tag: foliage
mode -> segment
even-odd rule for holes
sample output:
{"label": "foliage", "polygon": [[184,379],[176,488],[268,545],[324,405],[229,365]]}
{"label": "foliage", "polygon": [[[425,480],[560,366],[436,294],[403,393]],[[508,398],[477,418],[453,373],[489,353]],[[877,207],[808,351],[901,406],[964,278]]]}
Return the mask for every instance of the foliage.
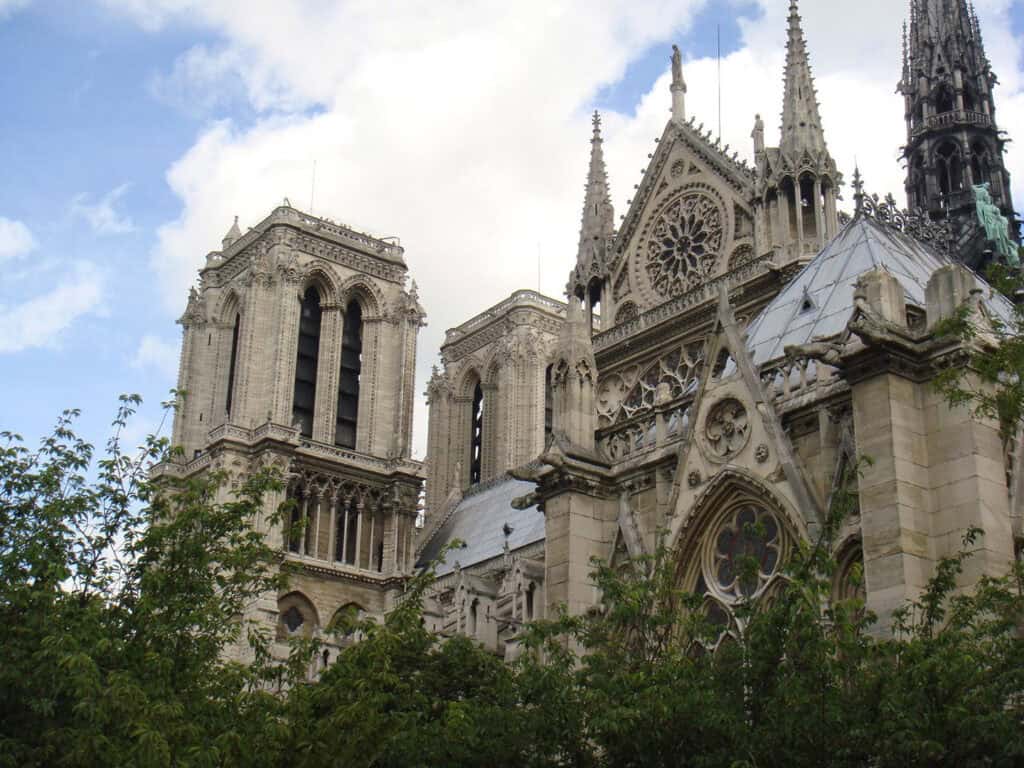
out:
{"label": "foliage", "polygon": [[[309,676],[323,639],[296,641],[285,664],[273,661],[270,642],[237,619],[256,597],[283,589],[277,558],[250,526],[267,493],[280,489],[280,479],[260,473],[234,490],[221,472],[186,482],[147,479],[146,466],[169,455],[166,443],[151,438],[138,458],[125,458],[117,438],[137,400],[125,399],[106,457],[92,469],[92,449],[71,433],[72,413],[64,414],[53,437],[31,452],[10,434],[0,454],[0,765],[37,766],[538,766],[686,766],[735,768],[761,766],[1018,766],[1024,764],[1024,660],[1019,636],[1024,572],[1020,566],[1004,579],[985,579],[968,595],[955,586],[979,534],[970,531],[960,555],[943,560],[922,596],[898,615],[896,638],[879,638],[861,599],[833,599],[834,541],[854,500],[840,493],[816,544],[799,546],[786,566],[783,586],[742,605],[729,642],[717,642],[722,629],[705,615],[703,599],[680,590],[675,559],[666,548],[621,567],[596,562],[593,578],[604,596],[600,608],[584,616],[557,615],[522,627],[520,659],[507,665],[468,638],[435,636],[424,625],[422,607],[435,575],[430,568],[412,579],[384,621],[347,615],[328,628],[326,640],[343,649],[317,678]],[[226,650],[245,648],[253,662],[245,666],[225,661]]]}
{"label": "foliage", "polygon": [[1004,316],[982,310],[972,302],[967,302],[951,317],[936,325],[937,336],[963,345],[967,351],[966,364],[949,365],[937,378],[936,385],[952,404],[969,407],[976,415],[996,420],[1005,441],[1016,438],[1024,421],[1024,301],[1024,272],[994,264],[987,276],[994,287],[993,300],[1001,302],[1007,297],[1013,297],[1014,303],[1004,302],[1008,310]]}

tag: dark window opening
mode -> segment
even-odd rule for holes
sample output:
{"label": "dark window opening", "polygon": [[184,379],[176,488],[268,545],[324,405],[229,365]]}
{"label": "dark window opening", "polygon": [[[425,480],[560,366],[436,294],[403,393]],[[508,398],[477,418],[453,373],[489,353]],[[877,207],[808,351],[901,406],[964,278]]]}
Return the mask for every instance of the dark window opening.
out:
{"label": "dark window opening", "polygon": [[377,546],[376,567],[377,572],[383,572],[384,550],[384,546],[383,542],[379,542]]}
{"label": "dark window opening", "polygon": [[940,147],[937,153],[936,162],[937,173],[942,194],[947,196],[953,193],[963,191],[963,170],[960,149],[956,144],[948,143]]}
{"label": "dark window opening", "polygon": [[288,530],[288,548],[290,552],[298,554],[301,553],[303,540],[300,532],[302,520],[302,508],[303,500],[297,496],[292,498],[294,505],[292,508],[290,516],[290,524]]}
{"label": "dark window opening", "polygon": [[471,446],[470,469],[470,485],[481,482],[482,468],[483,426],[484,404],[483,390],[480,382],[477,383],[474,390],[471,417]]}
{"label": "dark window opening", "polygon": [[531,582],[526,591],[525,600],[525,620],[531,620],[534,618],[534,610],[535,584]]}
{"label": "dark window opening", "polygon": [[289,632],[294,634],[304,623],[304,618],[299,610],[294,605],[283,614],[282,619]]}
{"label": "dark window opening", "polygon": [[363,327],[361,306],[358,301],[352,299],[345,311],[341,356],[341,363],[338,393],[335,444],[353,450],[356,446],[356,440],[361,372]]}
{"label": "dark window opening", "polygon": [[226,404],[226,413],[230,415],[232,408],[234,383],[235,377],[237,358],[240,323],[240,314],[236,314],[232,336],[227,385]]}
{"label": "dark window opening", "polygon": [[956,101],[955,94],[952,88],[948,86],[942,86],[937,92],[935,101],[937,114],[941,114],[955,111],[955,107]]}
{"label": "dark window opening", "polygon": [[298,425],[301,435],[312,438],[315,404],[319,347],[322,314],[318,292],[312,287],[306,291],[301,303],[293,403],[293,423]]}
{"label": "dark window opening", "polygon": [[544,425],[545,445],[547,445],[553,431],[553,392],[552,383],[553,365],[548,365],[545,371],[545,400]]}
{"label": "dark window opening", "polygon": [[600,321],[601,312],[602,284],[600,280],[596,278],[589,283],[587,297],[588,301],[590,332],[601,329]]}

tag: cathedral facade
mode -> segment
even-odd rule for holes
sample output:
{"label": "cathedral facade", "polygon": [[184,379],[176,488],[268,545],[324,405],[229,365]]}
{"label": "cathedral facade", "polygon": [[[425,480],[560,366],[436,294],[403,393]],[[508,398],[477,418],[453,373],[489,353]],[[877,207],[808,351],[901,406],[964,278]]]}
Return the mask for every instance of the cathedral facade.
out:
{"label": "cathedral facade", "polygon": [[[984,182],[1005,218],[1008,237],[1017,235],[980,28],[964,0],[914,0],[901,90],[907,102],[909,214],[866,192],[855,173],[852,216],[837,208],[843,178],[829,153],[796,0],[791,1],[786,32],[785,90],[779,147],[766,147],[761,116],[753,119],[753,166],[728,153],[686,113],[686,88],[679,49],[672,56],[671,114],[626,214],[616,226],[604,160],[600,118],[595,114],[578,252],[563,302],[523,290],[448,332],[426,393],[430,410],[426,459],[421,465],[409,456],[416,335],[425,317],[398,246],[283,206],[243,237],[236,227],[209,258],[185,313],[180,388],[189,393],[176,416],[174,438],[185,458],[160,470],[184,476],[222,466],[237,475],[272,464],[287,476],[291,514],[279,527],[257,522],[298,571],[287,593],[267,596],[252,611],[283,642],[296,633],[320,634],[340,609],[382,616],[395,604],[409,575],[448,550],[425,608],[425,621],[439,634],[468,634],[501,656],[515,657],[521,625],[564,607],[579,614],[601,603],[590,575],[593,558],[612,564],[669,547],[681,587],[704,596],[725,637],[742,629],[735,605],[778,588],[787,554],[802,541],[817,541],[836,496],[852,487],[857,504],[836,541],[835,595],[861,591],[886,632],[894,610],[919,593],[941,557],[954,553],[969,526],[985,532],[966,577],[1000,573],[1012,562],[1021,532],[1020,438],[1004,441],[996,424],[949,406],[931,384],[938,370],[965,355],[963,347],[935,336],[934,326],[966,305],[981,323],[1013,311],[971,268],[998,256],[965,196]],[[755,579],[741,576],[736,560],[747,553],[761,564]],[[267,499],[268,515],[284,498]]]}

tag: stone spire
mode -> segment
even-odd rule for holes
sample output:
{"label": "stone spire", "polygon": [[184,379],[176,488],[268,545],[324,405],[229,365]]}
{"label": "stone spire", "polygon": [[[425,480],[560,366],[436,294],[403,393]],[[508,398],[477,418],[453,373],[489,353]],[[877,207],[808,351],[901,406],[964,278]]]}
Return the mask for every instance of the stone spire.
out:
{"label": "stone spire", "polygon": [[975,187],[988,187],[987,194],[1010,223],[1010,238],[1018,239],[1018,223],[1014,213],[1009,174],[1004,161],[1004,148],[1009,139],[998,127],[994,90],[996,79],[984,49],[980,26],[972,5],[966,0],[911,0],[909,27],[905,43],[903,74],[897,88],[904,98],[907,139],[902,151],[907,171],[905,185],[910,210],[925,209],[933,219],[948,219],[953,230],[958,257],[974,268],[983,267],[990,243],[978,234]]}
{"label": "stone spire", "polygon": [[604,284],[610,277],[607,261],[608,240],[614,235],[614,213],[603,152],[600,114],[595,111],[592,121],[593,126],[590,161],[586,185],[576,266],[567,288],[567,294],[578,296],[589,302],[591,293],[603,294]]}
{"label": "stone spire", "polygon": [[236,241],[241,237],[241,232],[238,223],[238,216],[235,216],[233,224],[222,240],[222,249],[226,250]]}
{"label": "stone spire", "polygon": [[791,0],[789,9],[788,26],[787,56],[784,76],[785,86],[780,148],[784,155],[795,157],[808,150],[814,158],[827,153],[818,102],[799,13],[797,0]]}
{"label": "stone spire", "polygon": [[572,445],[592,452],[595,447],[594,433],[596,428],[595,392],[597,371],[588,319],[584,308],[578,298],[574,296],[569,299],[567,315],[561,331],[556,348],[552,380],[553,402],[553,430],[557,437],[566,439]]}
{"label": "stone spire", "polygon": [[577,261],[581,263],[591,258],[604,238],[611,236],[614,231],[614,210],[611,202],[608,180],[603,152],[603,141],[601,133],[601,118],[599,113],[595,111],[592,120],[593,128],[589,169],[585,190],[585,197]]}
{"label": "stone spire", "polygon": [[670,88],[672,95],[672,114],[673,120],[682,123],[686,121],[685,106],[685,95],[688,90],[683,76],[681,52],[677,46],[673,44],[672,48],[673,52],[671,60],[672,66],[672,80]]}

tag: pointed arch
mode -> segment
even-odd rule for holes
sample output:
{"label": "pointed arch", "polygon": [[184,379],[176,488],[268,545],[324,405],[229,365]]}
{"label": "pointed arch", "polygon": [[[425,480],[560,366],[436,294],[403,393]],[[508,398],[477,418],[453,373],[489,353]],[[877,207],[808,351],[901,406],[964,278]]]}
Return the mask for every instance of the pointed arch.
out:
{"label": "pointed arch", "polygon": [[807,538],[806,524],[786,500],[749,472],[737,467],[728,467],[715,475],[693,504],[690,514],[682,517],[670,535],[669,546],[675,548],[678,566],[677,577],[684,587],[694,584],[700,562],[699,552],[707,537],[720,519],[728,510],[744,504],[757,505],[775,514],[792,542]]}
{"label": "pointed arch", "polygon": [[387,314],[387,304],[382,292],[375,282],[360,274],[349,277],[340,285],[338,297],[338,304],[344,307],[354,300],[359,301],[364,320],[380,319]]}
{"label": "pointed arch", "polygon": [[336,276],[322,265],[314,263],[305,274],[300,284],[299,295],[303,297],[310,288],[314,288],[318,293],[321,304],[329,306],[339,303],[340,294]]}

